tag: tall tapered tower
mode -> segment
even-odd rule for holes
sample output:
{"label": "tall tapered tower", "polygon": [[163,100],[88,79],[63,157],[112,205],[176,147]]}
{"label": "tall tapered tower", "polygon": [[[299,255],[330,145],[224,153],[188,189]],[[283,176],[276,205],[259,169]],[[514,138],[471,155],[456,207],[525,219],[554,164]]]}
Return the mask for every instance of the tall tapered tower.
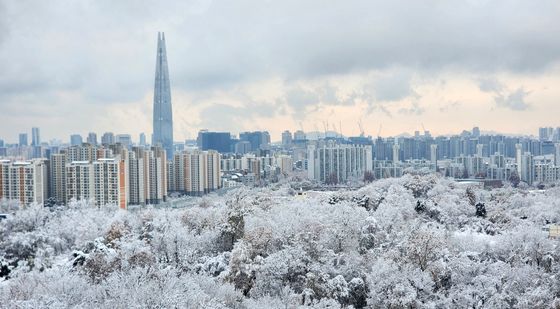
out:
{"label": "tall tapered tower", "polygon": [[163,32],[162,33],[158,33],[156,68],[154,92],[153,113],[153,128],[152,145],[160,145],[166,150],[168,159],[172,158],[173,154],[173,124],[172,109],[170,85],[166,51],[165,36]]}

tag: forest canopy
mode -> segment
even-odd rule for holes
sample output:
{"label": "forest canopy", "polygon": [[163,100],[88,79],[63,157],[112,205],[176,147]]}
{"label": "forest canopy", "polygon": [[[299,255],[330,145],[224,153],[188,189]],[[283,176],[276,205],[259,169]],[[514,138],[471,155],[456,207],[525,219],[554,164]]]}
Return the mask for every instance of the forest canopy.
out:
{"label": "forest canopy", "polygon": [[544,308],[560,306],[560,253],[557,239],[549,237],[548,228],[560,224],[560,187],[537,191],[510,187],[488,190],[462,184],[434,175],[407,175],[401,178],[375,181],[359,189],[299,195],[288,185],[265,188],[239,188],[221,196],[215,194],[185,201],[181,208],[150,207],[122,210],[110,205],[98,208],[85,202],[77,202],[65,207],[51,208],[35,205],[20,210],[4,200],[1,211],[8,217],[0,221],[0,307],[15,308],[59,307],[111,308],[149,307],[172,308],[283,308],[304,307],[327,308],[350,307],[360,308],[461,307],[482,308],[521,307]]}

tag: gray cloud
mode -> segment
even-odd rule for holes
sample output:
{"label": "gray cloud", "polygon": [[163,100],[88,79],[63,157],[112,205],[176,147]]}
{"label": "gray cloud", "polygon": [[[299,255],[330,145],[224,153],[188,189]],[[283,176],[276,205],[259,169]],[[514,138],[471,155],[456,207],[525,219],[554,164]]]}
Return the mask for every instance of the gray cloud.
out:
{"label": "gray cloud", "polygon": [[510,93],[504,95],[504,94],[497,95],[495,98],[496,105],[499,107],[503,107],[518,111],[527,110],[531,106],[525,100],[530,93],[526,91],[521,87],[516,90]]}
{"label": "gray cloud", "polygon": [[499,93],[503,91],[505,87],[502,83],[501,83],[495,78],[482,78],[478,80],[478,85],[480,90],[484,92],[490,92]]}
{"label": "gray cloud", "polygon": [[419,103],[415,101],[412,101],[409,107],[407,107],[399,109],[399,113],[401,114],[408,115],[420,115],[424,113],[425,111],[425,109],[419,105]]}
{"label": "gray cloud", "polygon": [[445,104],[439,108],[439,111],[443,113],[459,108],[462,106],[462,103],[457,101],[453,101],[455,102],[450,102],[446,104]]}
{"label": "gray cloud", "polygon": [[251,124],[251,122],[255,117],[264,118],[272,118],[283,112],[282,110],[268,104],[255,102],[251,102],[243,106],[234,106],[222,103],[215,103],[205,108],[201,111],[200,118],[204,120],[204,123],[199,124],[202,128],[206,128],[214,130],[226,130],[234,132],[239,131],[243,124]]}
{"label": "gray cloud", "polygon": [[525,101],[526,97],[531,93],[526,91],[525,91],[523,87],[520,87],[515,90],[511,91],[503,84],[495,78],[482,78],[478,80],[479,88],[481,91],[494,94],[494,99],[496,106],[518,111],[526,110],[530,108],[530,104]]}
{"label": "gray cloud", "polygon": [[318,104],[321,100],[320,96],[316,91],[306,90],[299,86],[294,86],[289,89],[286,93],[284,98],[278,102],[284,101],[294,109],[294,114],[296,115],[301,114],[305,111],[306,107]]}
{"label": "gray cloud", "polygon": [[[27,104],[26,96],[32,94],[45,104],[52,104],[57,100],[70,100],[78,110],[82,104],[99,106],[139,101],[152,91],[157,30],[166,32],[172,89],[190,93],[193,98],[219,89],[226,93],[240,84],[278,77],[288,83],[324,77],[376,71],[386,77],[343,98],[334,85],[309,89],[288,89],[278,107],[261,106],[263,115],[289,107],[297,112],[319,104],[338,105],[353,105],[358,98],[367,101],[370,111],[379,110],[389,113],[386,102],[417,96],[411,84],[411,72],[420,75],[433,75],[443,71],[468,72],[490,76],[498,72],[509,72],[538,74],[549,69],[560,60],[560,23],[558,19],[560,8],[556,0],[543,0],[537,4],[523,0],[469,1],[385,1],[357,0],[348,2],[300,1],[217,1],[201,0],[187,1],[62,1],[0,1],[0,109],[13,105]],[[499,92],[497,102],[507,102],[510,95],[482,80],[479,86],[486,91]],[[523,107],[524,94],[517,104],[499,103],[504,106]],[[0,134],[10,133],[11,129],[0,125]],[[404,68],[402,72],[391,75],[396,68]],[[53,115],[45,111],[44,117]]]}
{"label": "gray cloud", "polygon": [[408,72],[399,71],[384,77],[376,81],[374,85],[374,96],[377,100],[382,101],[398,101],[407,97],[411,96],[419,98],[418,94],[412,89],[411,82],[411,76]]}

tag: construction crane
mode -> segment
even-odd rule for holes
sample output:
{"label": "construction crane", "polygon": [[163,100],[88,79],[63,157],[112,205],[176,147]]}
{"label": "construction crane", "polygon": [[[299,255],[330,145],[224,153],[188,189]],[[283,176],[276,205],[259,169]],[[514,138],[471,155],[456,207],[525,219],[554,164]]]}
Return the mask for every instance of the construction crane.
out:
{"label": "construction crane", "polygon": [[364,132],[362,123],[362,119],[361,118],[358,120],[358,124],[360,132],[360,136],[362,137],[364,136]]}

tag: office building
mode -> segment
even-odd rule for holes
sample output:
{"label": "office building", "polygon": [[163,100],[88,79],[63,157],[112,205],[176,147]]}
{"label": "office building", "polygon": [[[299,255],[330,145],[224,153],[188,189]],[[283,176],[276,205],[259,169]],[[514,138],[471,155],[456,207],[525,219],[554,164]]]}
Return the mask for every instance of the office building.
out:
{"label": "office building", "polygon": [[78,134],[74,134],[70,136],[70,144],[73,145],[81,145],[83,142],[82,136]]}
{"label": "office building", "polygon": [[40,146],[41,142],[40,137],[40,132],[39,128],[35,127],[33,127],[32,130],[32,146]]}
{"label": "office building", "polygon": [[26,133],[20,133],[19,136],[19,145],[20,147],[24,147],[28,146],[28,134]]}
{"label": "office building", "polygon": [[299,142],[304,141],[306,140],[306,136],[305,132],[301,130],[297,130],[294,134],[293,139],[294,142]]}
{"label": "office building", "polygon": [[231,136],[229,132],[210,132],[207,130],[201,130],[198,134],[197,141],[197,145],[199,149],[203,151],[210,150],[214,150],[220,153],[226,153],[231,152],[231,147],[232,143],[231,140]]}
{"label": "office building", "polygon": [[130,134],[119,134],[117,135],[116,136],[116,143],[120,143],[124,147],[128,149],[132,146],[132,139]]}
{"label": "office building", "polygon": [[171,95],[167,58],[166,51],[165,37],[164,33],[158,33],[156,68],[154,91],[153,112],[153,126],[152,145],[155,146],[161,145],[165,149],[168,159],[173,158],[174,149],[173,146],[173,121]]}
{"label": "office building", "polygon": [[248,141],[251,145],[251,151],[256,151],[260,149],[265,149],[269,146],[270,142],[270,136],[268,132],[266,131],[257,131],[253,132],[244,132],[240,133],[239,137],[240,141]]}
{"label": "office building", "polygon": [[243,155],[248,153],[251,152],[251,143],[248,141],[241,141],[236,143],[234,149],[234,153]]}
{"label": "office building", "polygon": [[146,146],[146,137],[145,133],[140,133],[139,138],[139,145],[142,146]]}
{"label": "office building", "polygon": [[111,132],[106,132],[102,135],[101,140],[102,145],[106,146],[111,145],[115,143],[115,137],[113,133]]}
{"label": "office building", "polygon": [[289,130],[285,130],[282,134],[282,145],[286,147],[286,146],[290,146],[292,143],[293,138],[292,134]]}
{"label": "office building", "polygon": [[90,145],[96,146],[97,144],[97,134],[93,132],[89,132],[87,138],[87,143],[92,144]]}

